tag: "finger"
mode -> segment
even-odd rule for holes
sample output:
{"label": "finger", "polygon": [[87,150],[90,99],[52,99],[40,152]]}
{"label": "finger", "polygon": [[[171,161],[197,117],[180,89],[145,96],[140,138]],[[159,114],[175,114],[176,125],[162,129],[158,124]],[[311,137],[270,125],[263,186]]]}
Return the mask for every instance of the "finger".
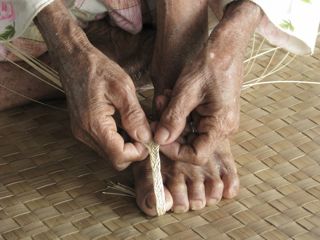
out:
{"label": "finger", "polygon": [[128,166],[132,162],[136,161],[140,161],[146,158],[148,153],[146,148],[142,144],[137,142],[129,143],[125,143],[123,138],[117,131],[116,125],[113,118],[110,116],[104,116],[98,115],[94,121],[91,127],[91,134],[100,147],[109,158],[112,162],[114,166],[117,170],[122,170]]}
{"label": "finger", "polygon": [[118,110],[121,116],[121,120],[123,127],[127,132],[130,136],[132,138],[137,141],[144,143],[149,143],[152,139],[152,135],[150,127],[146,116],[138,100],[133,86],[127,86],[123,83],[124,86],[119,85],[114,91],[118,94],[112,98],[112,102],[117,110]]}
{"label": "finger", "polygon": [[[212,139],[212,137],[207,134],[201,134],[195,138],[192,143],[188,144],[181,144],[177,141],[173,143],[167,145],[161,146],[161,152],[169,158],[176,161],[181,161],[197,165],[202,165],[206,164],[212,155],[215,148],[215,143]],[[218,138],[216,141],[219,142]]]}
{"label": "finger", "polygon": [[169,144],[175,141],[180,135],[185,127],[187,118],[191,112],[195,109],[200,102],[201,101],[199,92],[200,88],[195,85],[191,86],[187,84],[188,80],[183,79],[178,80],[177,85],[173,90],[172,97],[167,108],[165,110],[161,116],[160,122],[157,130],[155,134],[155,140],[158,144],[163,145]]}

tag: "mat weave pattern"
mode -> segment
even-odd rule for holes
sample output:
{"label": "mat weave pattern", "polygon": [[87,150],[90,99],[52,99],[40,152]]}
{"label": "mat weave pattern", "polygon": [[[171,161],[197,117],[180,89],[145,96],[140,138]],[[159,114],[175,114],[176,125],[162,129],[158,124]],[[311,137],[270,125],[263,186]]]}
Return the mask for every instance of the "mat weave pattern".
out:
{"label": "mat weave pattern", "polygon": [[[17,239],[32,240],[61,239],[65,240],[106,239],[230,239],[241,240],[245,239],[258,240],[292,239],[299,240],[320,239],[320,87],[299,84],[295,85],[275,84],[247,90],[242,96],[241,123],[239,133],[232,139],[232,148],[240,175],[241,189],[239,196],[232,200],[224,200],[216,206],[184,214],[169,214],[156,218],[149,218],[140,212],[131,198],[107,196],[102,194],[109,180],[132,185],[132,176],[128,170],[119,174],[108,164],[103,161],[93,152],[73,139],[69,126],[67,114],[37,105],[30,105],[0,113],[0,240],[12,240]],[[320,50],[316,48],[316,54],[312,57],[300,57],[272,79],[320,80]],[[258,76],[263,69],[265,59],[261,59],[254,65],[252,74]],[[145,107],[149,110],[152,93],[146,92],[140,96]]]}

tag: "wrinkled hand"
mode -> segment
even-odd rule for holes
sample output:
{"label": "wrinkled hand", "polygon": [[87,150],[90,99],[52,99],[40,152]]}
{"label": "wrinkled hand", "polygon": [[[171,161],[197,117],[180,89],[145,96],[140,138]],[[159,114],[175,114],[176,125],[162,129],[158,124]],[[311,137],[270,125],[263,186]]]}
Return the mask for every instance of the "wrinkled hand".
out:
{"label": "wrinkled hand", "polygon": [[[168,157],[173,160],[183,161],[195,164],[202,165],[207,162],[219,143],[223,141],[231,134],[237,130],[239,122],[239,107],[241,86],[242,82],[244,53],[250,38],[252,34],[261,21],[262,13],[260,7],[250,1],[244,0],[240,0],[229,4],[225,11],[222,19],[211,34],[206,45],[198,55],[188,64],[186,64],[173,89],[172,97],[166,110],[162,113],[160,121],[155,134],[155,141],[162,146],[161,151]],[[192,121],[197,131],[197,135],[190,144],[180,144],[177,140],[185,128],[186,123]]]}
{"label": "wrinkled hand", "polygon": [[[116,169],[121,170],[127,167],[131,162],[145,159],[147,155],[147,151],[142,143],[150,142],[152,136],[151,131],[146,117],[137,99],[133,82],[129,76],[123,71],[119,65],[109,59],[94,47],[89,45],[86,49],[74,52],[72,56],[65,56],[60,59],[58,69],[63,82],[67,97],[71,119],[72,130],[75,136],[81,141],[87,144],[106,157],[111,161]],[[115,113],[119,113],[123,127],[132,139],[132,142],[125,142],[121,135],[117,131],[115,117]],[[77,59],[76,64],[73,59]]]}
{"label": "wrinkled hand", "polygon": [[[171,159],[200,165],[205,164],[212,155],[217,145],[224,140],[231,134],[237,130],[239,121],[239,105],[241,82],[243,67],[242,58],[242,54],[237,53],[237,49],[231,49],[222,42],[218,42],[216,47],[210,50],[206,47],[191,63],[186,65],[174,87],[169,105],[163,113],[155,135],[155,139],[159,144],[164,145],[161,149],[164,154]],[[187,120],[193,122],[198,133],[196,138],[188,145],[180,144],[177,140],[186,126]]]}

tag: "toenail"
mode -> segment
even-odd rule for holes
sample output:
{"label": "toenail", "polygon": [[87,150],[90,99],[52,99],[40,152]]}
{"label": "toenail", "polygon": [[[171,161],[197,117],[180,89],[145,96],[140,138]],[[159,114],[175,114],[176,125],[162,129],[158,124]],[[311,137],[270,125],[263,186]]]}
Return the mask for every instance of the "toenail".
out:
{"label": "toenail", "polygon": [[149,194],[146,198],[146,205],[149,209],[153,209],[154,205],[153,207],[153,199],[151,194]]}
{"label": "toenail", "polygon": [[191,203],[190,204],[191,210],[199,210],[203,208],[204,206],[203,201],[199,200],[193,200],[189,202]]}
{"label": "toenail", "polygon": [[174,206],[173,208],[173,212],[176,213],[185,213],[187,211],[187,207],[182,205],[177,205],[179,206]]}
{"label": "toenail", "polygon": [[207,205],[210,206],[216,205],[219,201],[218,199],[212,198],[207,200]]}

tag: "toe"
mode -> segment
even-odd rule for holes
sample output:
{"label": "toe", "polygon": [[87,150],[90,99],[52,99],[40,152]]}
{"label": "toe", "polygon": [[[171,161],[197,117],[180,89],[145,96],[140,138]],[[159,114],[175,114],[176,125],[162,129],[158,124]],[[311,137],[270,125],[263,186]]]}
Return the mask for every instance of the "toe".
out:
{"label": "toe", "polygon": [[239,179],[238,177],[236,165],[233,156],[231,152],[230,145],[228,140],[225,141],[225,142],[221,144],[217,150],[216,156],[220,163],[221,167],[220,172],[224,186],[223,197],[226,198],[232,198],[236,196],[238,194],[239,190]]}
{"label": "toe", "polygon": [[197,181],[193,182],[188,182],[188,192],[190,209],[193,210],[199,210],[205,207],[206,203],[205,189],[203,181]]}
{"label": "toe", "polygon": [[183,213],[188,211],[189,209],[189,203],[188,199],[187,184],[186,186],[184,175],[180,174],[179,175],[172,177],[167,183],[168,190],[170,191],[173,201],[172,211],[175,213]]}
{"label": "toe", "polygon": [[205,184],[206,202],[207,206],[211,206],[217,204],[221,199],[222,198],[224,185],[220,177],[219,176],[211,178],[207,179],[206,178]]}
{"label": "toe", "polygon": [[[156,204],[156,200],[155,195],[153,191],[153,189],[151,189],[150,192],[145,195],[139,197],[140,201],[137,201],[138,206],[139,206],[144,213],[150,216],[155,216],[157,215]],[[166,211],[168,211],[172,208],[173,202],[172,197],[170,193],[167,189],[168,188],[164,188],[165,197],[166,203]]]}
{"label": "toe", "polygon": [[[156,205],[156,201],[155,196],[153,190],[153,186],[152,175],[149,161],[143,161],[133,165],[133,169],[135,184],[136,200],[137,204],[142,211],[146,214],[150,216],[157,216]],[[172,207],[173,201],[170,192],[165,188],[166,210],[169,211]]]}
{"label": "toe", "polygon": [[238,194],[239,190],[239,178],[237,172],[236,166],[232,156],[229,156],[228,159],[223,160],[223,164],[224,166],[221,173],[222,175],[222,179],[224,186],[223,197],[229,199],[234,197]]}
{"label": "toe", "polygon": [[238,173],[225,173],[224,175],[223,173],[222,179],[225,187],[223,193],[223,197],[228,199],[233,198],[238,194],[239,190],[239,178],[237,174]]}

